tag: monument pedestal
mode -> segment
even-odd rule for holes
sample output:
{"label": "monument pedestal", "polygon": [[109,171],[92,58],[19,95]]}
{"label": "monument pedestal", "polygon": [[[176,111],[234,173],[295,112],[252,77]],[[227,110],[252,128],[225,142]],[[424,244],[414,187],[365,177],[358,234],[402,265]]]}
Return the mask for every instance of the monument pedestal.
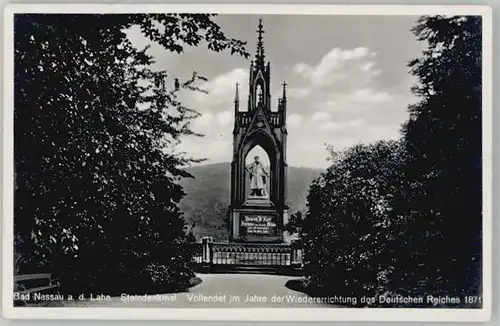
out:
{"label": "monument pedestal", "polygon": [[248,208],[257,207],[272,207],[274,206],[270,200],[266,197],[249,196],[247,200],[244,202],[243,206],[250,207]]}
{"label": "monument pedestal", "polygon": [[232,209],[231,217],[232,223],[232,241],[235,242],[273,243],[283,243],[284,239],[283,234],[283,218],[286,212],[280,212],[274,207],[270,205],[265,205],[260,200],[257,204],[252,206],[246,205],[240,208],[236,208]]}

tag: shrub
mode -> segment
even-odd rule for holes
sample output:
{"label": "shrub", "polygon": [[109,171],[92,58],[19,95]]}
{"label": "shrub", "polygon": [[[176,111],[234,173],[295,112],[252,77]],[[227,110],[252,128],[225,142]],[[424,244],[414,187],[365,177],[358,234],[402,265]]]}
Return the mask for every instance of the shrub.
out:
{"label": "shrub", "polygon": [[311,185],[308,201],[309,210],[303,223],[302,235],[305,248],[304,272],[317,286],[337,295],[372,295],[385,290],[387,276],[392,270],[392,266],[383,261],[383,253],[390,244],[393,233],[393,223],[388,216],[391,199],[395,190],[394,181],[398,176],[400,163],[402,158],[400,142],[387,142],[383,141],[372,145],[357,145],[343,153],[333,153],[335,163]]}

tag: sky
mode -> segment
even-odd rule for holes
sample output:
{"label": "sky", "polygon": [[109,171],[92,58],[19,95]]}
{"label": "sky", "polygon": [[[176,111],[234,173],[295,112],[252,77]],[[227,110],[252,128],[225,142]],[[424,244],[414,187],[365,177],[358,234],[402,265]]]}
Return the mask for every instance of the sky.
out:
{"label": "sky", "polygon": [[240,105],[246,105],[248,93],[248,76],[250,60],[254,58],[256,48],[258,20],[262,18],[265,32],[264,43],[266,58],[271,64],[271,99],[275,108],[283,80],[288,83],[287,104],[287,128],[288,132],[287,159],[289,166],[323,168],[329,165],[325,144],[329,144],[340,150],[361,142],[365,143],[398,138],[401,125],[408,117],[407,106],[417,100],[411,93],[410,88],[417,81],[409,72],[407,65],[411,60],[420,56],[427,44],[417,41],[410,30],[419,17],[413,16],[309,16],[287,15],[221,15],[214,18],[228,37],[247,41],[247,49],[251,56],[247,59],[227,52],[215,53],[208,50],[205,44],[195,48],[186,48],[183,54],[170,53],[145,39],[136,28],[128,32],[130,38],[137,47],[151,46],[148,52],[155,58],[155,68],[166,70],[169,75],[182,81],[189,79],[194,71],[208,78],[207,82],[197,84],[209,94],[185,91],[181,94],[183,103],[201,113],[200,117],[193,121],[191,126],[194,131],[204,134],[202,138],[190,136],[183,139],[177,150],[182,151],[193,157],[207,159],[203,164],[229,162],[232,157],[232,139],[235,84],[240,83]]}

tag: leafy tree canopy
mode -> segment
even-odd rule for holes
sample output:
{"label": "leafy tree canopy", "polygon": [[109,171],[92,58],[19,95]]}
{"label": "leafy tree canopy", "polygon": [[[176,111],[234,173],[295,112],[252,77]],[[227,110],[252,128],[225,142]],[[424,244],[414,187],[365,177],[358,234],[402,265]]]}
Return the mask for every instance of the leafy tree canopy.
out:
{"label": "leafy tree canopy", "polygon": [[481,293],[481,227],[482,221],[481,120],[482,98],[481,70],[482,44],[481,17],[458,17],[431,16],[419,18],[413,30],[418,40],[428,42],[428,47],[421,57],[409,63],[410,72],[419,79],[413,90],[421,101],[409,107],[410,119],[403,125],[401,140],[394,142],[380,142],[369,145],[357,145],[342,153],[332,151],[332,167],[311,185],[308,201],[308,211],[302,227],[305,250],[305,274],[311,282],[329,294],[396,294],[418,296],[452,296],[477,295]]}
{"label": "leafy tree canopy", "polygon": [[189,80],[174,83],[167,78],[167,71],[154,71],[150,67],[154,59],[143,49],[136,49],[126,36],[125,29],[138,24],[144,35],[163,46],[166,51],[181,53],[186,46],[198,46],[205,43],[212,52],[226,51],[248,57],[244,42],[226,37],[211,15],[171,14],[145,15],[52,15],[29,14],[15,16],[15,145],[16,193],[15,222],[19,251],[25,259],[24,271],[47,269],[68,278],[64,284],[89,288],[133,280],[139,282],[160,273],[165,284],[179,284],[186,281],[192,274],[183,217],[177,206],[184,193],[177,180],[188,175],[182,168],[194,160],[174,150],[181,136],[193,134],[188,123],[199,114],[177,101],[177,93],[185,91],[200,91],[195,82],[204,78],[195,73]]}

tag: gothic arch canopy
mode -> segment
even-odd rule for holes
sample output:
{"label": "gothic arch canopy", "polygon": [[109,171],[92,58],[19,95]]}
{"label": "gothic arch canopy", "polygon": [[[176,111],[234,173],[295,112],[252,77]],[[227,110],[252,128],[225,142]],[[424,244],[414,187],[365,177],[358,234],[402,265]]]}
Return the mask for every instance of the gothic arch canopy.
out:
{"label": "gothic arch canopy", "polygon": [[261,130],[255,131],[245,138],[240,146],[241,150],[242,157],[245,158],[250,151],[257,145],[261,147],[265,150],[269,157],[270,161],[272,165],[275,163],[276,155],[278,152],[277,143],[273,136]]}

